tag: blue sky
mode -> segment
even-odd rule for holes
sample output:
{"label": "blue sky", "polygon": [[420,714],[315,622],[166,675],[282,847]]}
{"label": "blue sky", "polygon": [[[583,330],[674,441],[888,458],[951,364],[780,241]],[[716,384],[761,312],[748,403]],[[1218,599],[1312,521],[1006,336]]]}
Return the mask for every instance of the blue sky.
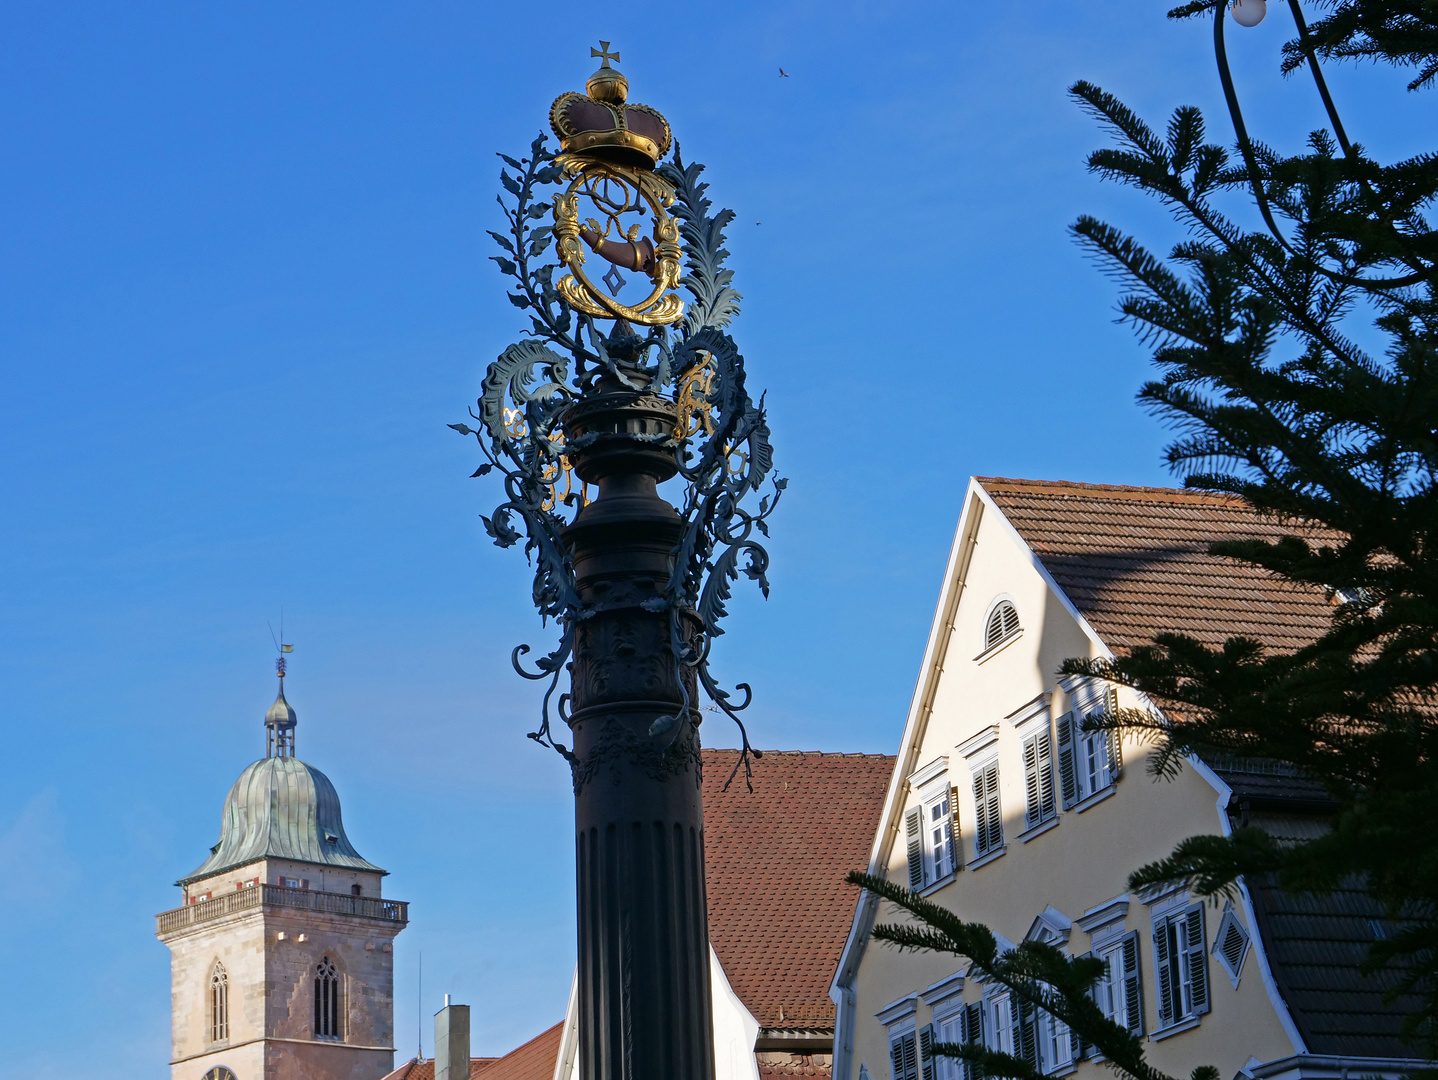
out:
{"label": "blue sky", "polygon": [[[1161,427],[1132,404],[1147,354],[1114,319],[1115,291],[1064,235],[1079,212],[1097,212],[1165,245],[1175,234],[1153,206],[1086,176],[1082,157],[1103,139],[1063,92],[1079,76],[1114,90],[1158,124],[1177,103],[1203,104],[1226,142],[1206,25],[1166,23],[1162,4],[796,2],[655,6],[446,2],[9,2],[0,8],[0,651],[9,777],[0,788],[0,867],[14,927],[0,963],[0,1077],[71,1077],[78,1065],[121,1079],[168,1076],[168,959],[151,922],[216,838],[224,791],[263,747],[261,719],[274,694],[268,621],[285,614],[300,754],[336,781],[353,843],[393,873],[386,890],[414,905],[396,952],[400,1059],[447,991],[474,1006],[475,1052],[502,1053],[560,1018],[573,962],[571,800],[562,762],[529,742],[538,694],[507,666],[513,644],[549,642],[530,608],[523,559],[488,545],[478,521],[496,490],[470,478],[475,449],[445,426],[464,417],[488,361],[523,328],[490,261],[499,151],[522,152],[559,92],[581,88],[600,37],[621,50],[634,97],[666,112],[688,158],[706,162],[715,200],[739,212],[728,243],[746,311],[734,328],[756,387],[767,388],[780,472],[792,481],[774,525],[772,600],[741,596],[715,653],[718,674],[756,687],[750,730],[760,747],[894,751],[966,476],[979,474],[1163,484]],[[1275,74],[1287,20],[1277,5],[1265,25],[1229,37],[1254,132],[1291,151],[1319,118],[1310,85]],[[1333,76],[1351,133],[1386,157],[1414,152],[1431,119],[1394,76],[1370,71]],[[732,735],[716,722],[705,740],[725,746]]]}

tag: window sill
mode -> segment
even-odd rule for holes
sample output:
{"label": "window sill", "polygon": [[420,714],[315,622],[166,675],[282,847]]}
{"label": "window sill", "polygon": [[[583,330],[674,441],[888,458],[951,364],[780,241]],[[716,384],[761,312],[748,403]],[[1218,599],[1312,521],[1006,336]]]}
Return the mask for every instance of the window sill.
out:
{"label": "window sill", "polygon": [[1152,1041],[1157,1042],[1198,1027],[1200,1023],[1200,1016],[1192,1016],[1151,1033],[1150,1037]]}
{"label": "window sill", "polygon": [[1006,847],[1001,846],[975,859],[968,864],[967,869],[972,870],[976,870],[994,861],[1003,856],[1006,852]]}
{"label": "window sill", "polygon": [[918,892],[921,897],[927,897],[953,882],[956,878],[956,872],[950,872],[950,873],[926,886]]}
{"label": "window sill", "polygon": [[1023,636],[1023,631],[1022,627],[1005,638],[984,650],[973,659],[976,664],[982,664],[1004,650]]}
{"label": "window sill", "polygon": [[1070,809],[1076,813],[1082,813],[1112,796],[1116,793],[1116,784],[1111,783],[1106,787],[1074,804]]}
{"label": "window sill", "polygon": [[1019,834],[1018,838],[1021,842],[1026,843],[1059,825],[1059,817],[1055,816]]}

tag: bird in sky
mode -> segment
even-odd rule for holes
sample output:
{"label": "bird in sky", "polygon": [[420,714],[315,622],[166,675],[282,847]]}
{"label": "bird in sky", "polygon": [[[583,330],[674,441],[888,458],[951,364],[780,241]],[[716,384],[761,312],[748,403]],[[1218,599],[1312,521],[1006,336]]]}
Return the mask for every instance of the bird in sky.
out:
{"label": "bird in sky", "polygon": [[790,77],[787,72],[785,72],[780,66],[779,73],[780,77]]}

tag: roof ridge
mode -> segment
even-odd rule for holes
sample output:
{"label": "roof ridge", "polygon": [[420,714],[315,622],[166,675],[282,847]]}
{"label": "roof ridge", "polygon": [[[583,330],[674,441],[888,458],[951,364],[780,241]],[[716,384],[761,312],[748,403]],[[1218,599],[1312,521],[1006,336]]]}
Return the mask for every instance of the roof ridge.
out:
{"label": "roof ridge", "polygon": [[[839,758],[868,758],[894,760],[894,755],[880,753],[810,750],[795,750],[761,749],[758,752],[765,756],[797,756]],[[704,747],[703,752],[726,753],[739,753],[738,748],[714,747]]]}
{"label": "roof ridge", "polygon": [[995,490],[1016,489],[1062,494],[1100,493],[1119,498],[1130,498],[1140,501],[1165,501],[1194,502],[1222,505],[1248,505],[1242,497],[1232,493],[1198,489],[1154,486],[1099,484],[1073,481],[974,476],[974,480],[992,494]]}

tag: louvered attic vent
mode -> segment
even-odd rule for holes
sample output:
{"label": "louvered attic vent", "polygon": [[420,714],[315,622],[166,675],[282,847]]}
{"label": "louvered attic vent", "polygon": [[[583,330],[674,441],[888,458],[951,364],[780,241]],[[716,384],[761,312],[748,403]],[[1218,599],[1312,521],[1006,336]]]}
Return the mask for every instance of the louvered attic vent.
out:
{"label": "louvered attic vent", "polygon": [[989,649],[1019,630],[1019,619],[1014,605],[1006,600],[998,604],[989,616],[985,631],[984,648]]}
{"label": "louvered attic vent", "polygon": [[1219,927],[1213,950],[1236,989],[1250,942],[1249,935],[1237,918],[1233,906],[1227,905],[1223,919]]}

